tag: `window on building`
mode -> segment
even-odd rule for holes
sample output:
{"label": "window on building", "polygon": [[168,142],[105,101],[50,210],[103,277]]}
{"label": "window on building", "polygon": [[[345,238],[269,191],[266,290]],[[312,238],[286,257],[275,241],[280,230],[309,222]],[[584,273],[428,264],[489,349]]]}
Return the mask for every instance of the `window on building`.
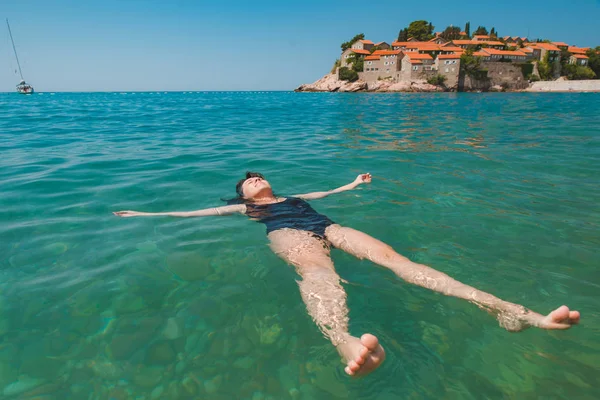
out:
{"label": "window on building", "polygon": [[367,61],[367,65],[372,65],[372,61]]}

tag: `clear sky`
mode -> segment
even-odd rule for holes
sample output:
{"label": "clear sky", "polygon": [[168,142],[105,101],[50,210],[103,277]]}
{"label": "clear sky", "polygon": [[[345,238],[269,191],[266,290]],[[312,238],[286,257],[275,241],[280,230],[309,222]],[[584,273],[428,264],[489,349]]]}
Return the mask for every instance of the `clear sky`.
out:
{"label": "clear sky", "polygon": [[[401,28],[416,19],[430,20],[439,31],[451,24],[463,27],[470,20],[472,31],[479,25],[494,26],[500,35],[515,35],[546,38],[580,46],[600,46],[600,0],[493,1],[354,1],[219,0],[215,1],[189,0],[0,0],[2,18],[9,18],[26,79],[39,91],[214,90],[290,90],[302,83],[312,82],[327,73],[340,52],[339,44],[362,32],[373,41],[393,41]],[[12,91],[19,80],[6,26],[0,33],[0,91]]]}

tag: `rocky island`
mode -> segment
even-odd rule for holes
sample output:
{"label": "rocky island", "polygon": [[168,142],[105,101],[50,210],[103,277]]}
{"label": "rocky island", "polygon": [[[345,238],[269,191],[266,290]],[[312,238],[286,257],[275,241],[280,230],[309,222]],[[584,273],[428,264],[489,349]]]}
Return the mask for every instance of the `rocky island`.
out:
{"label": "rocky island", "polygon": [[463,91],[585,91],[600,92],[600,80],[596,79],[600,74],[600,48],[579,47],[562,42],[538,39],[530,40],[526,37],[512,36],[500,37],[494,27],[489,31],[480,25],[471,36],[469,22],[465,26],[465,30],[450,25],[444,31],[434,33],[432,24],[426,21],[414,21],[406,28],[401,30],[396,41],[391,43],[366,40],[364,34],[360,34],[341,45],[342,54],[329,73],[314,83],[301,85],[294,91],[301,92],[422,92]]}

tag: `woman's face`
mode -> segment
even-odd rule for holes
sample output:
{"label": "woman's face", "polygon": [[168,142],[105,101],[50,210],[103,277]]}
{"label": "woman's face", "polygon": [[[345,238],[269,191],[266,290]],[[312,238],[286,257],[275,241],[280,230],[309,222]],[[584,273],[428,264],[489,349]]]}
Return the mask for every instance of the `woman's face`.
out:
{"label": "woman's face", "polygon": [[242,185],[242,191],[245,198],[249,199],[254,198],[266,190],[271,191],[271,186],[268,181],[263,178],[257,177],[247,178]]}

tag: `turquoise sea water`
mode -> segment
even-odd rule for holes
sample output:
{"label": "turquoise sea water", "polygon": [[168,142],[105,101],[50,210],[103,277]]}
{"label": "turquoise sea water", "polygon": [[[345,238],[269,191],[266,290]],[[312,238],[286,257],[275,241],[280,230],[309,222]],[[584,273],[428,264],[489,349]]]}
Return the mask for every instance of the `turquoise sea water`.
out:
{"label": "turquoise sea water", "polygon": [[[75,399],[367,399],[600,398],[600,280],[599,257],[600,95],[594,94],[381,94],[215,93],[105,93],[85,94],[0,95],[0,398]],[[246,169],[263,172],[280,195],[330,189],[351,182],[361,171],[373,174],[372,185],[312,202],[315,208],[337,222],[370,233],[416,261],[433,266],[466,283],[545,314],[564,303],[582,312],[582,324],[568,331],[550,332],[532,329],[516,334],[501,329],[495,319],[471,304],[402,283],[390,272],[335,250],[332,255],[347,292],[352,334],[375,333],[387,350],[387,361],[378,371],[361,381],[345,377],[337,354],[308,317],[297,289],[295,272],[269,251],[263,226],[241,216],[202,218],[115,218],[110,212],[125,209],[148,211],[191,210],[221,205],[220,198],[233,197],[235,184]]]}

